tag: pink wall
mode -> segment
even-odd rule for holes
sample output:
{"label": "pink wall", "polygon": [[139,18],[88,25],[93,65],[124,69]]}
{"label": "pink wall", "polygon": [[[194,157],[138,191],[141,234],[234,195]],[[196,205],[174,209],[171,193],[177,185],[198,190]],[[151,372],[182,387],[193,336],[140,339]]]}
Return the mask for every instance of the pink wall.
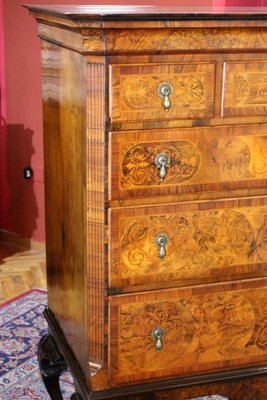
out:
{"label": "pink wall", "polygon": [[[35,21],[22,6],[26,0],[0,0],[4,18],[4,30],[0,44],[1,70],[1,121],[0,191],[0,229],[4,229],[41,242],[45,240],[44,215],[44,193],[43,170],[42,137],[41,84],[40,49],[40,43],[37,37],[37,26]],[[28,3],[35,4],[91,4],[88,0],[32,0]],[[23,180],[23,167],[30,163],[34,171],[34,180]],[[121,0],[100,1],[94,0],[92,4],[126,4],[129,2]],[[131,0],[131,4],[165,4],[164,0],[145,1]],[[197,5],[200,0],[188,0],[180,4]],[[169,4],[179,4],[178,0],[168,0]],[[206,0],[203,4],[210,5],[212,0]]]}
{"label": "pink wall", "polygon": [[[22,6],[26,0],[0,0],[0,30],[4,30],[0,35],[0,75],[1,91],[0,98],[1,120],[0,153],[0,229],[4,229],[43,243],[45,237],[44,218],[44,196],[42,138],[41,83],[40,48],[40,43],[37,37],[37,26],[34,20]],[[148,1],[136,0],[127,1],[119,0],[102,1],[74,0],[29,0],[31,4],[132,4],[185,5],[190,6],[199,5],[200,0],[152,0]],[[213,4],[219,6],[228,5],[263,5],[266,0],[206,0],[201,2],[202,6]],[[23,167],[30,163],[34,170],[34,180],[23,180]],[[4,22],[4,29],[2,22],[2,17]]]}
{"label": "pink wall", "polygon": [[267,1],[265,0],[225,0],[225,6],[237,7],[241,6],[246,7],[256,7],[265,6],[267,3]]}
{"label": "pink wall", "polygon": [[[1,221],[1,216],[7,206],[8,202],[8,186],[6,180],[6,175],[5,164],[6,155],[5,151],[6,145],[6,107],[5,84],[5,74],[4,51],[4,38],[0,31],[0,219]],[[3,0],[0,0],[0,27],[3,27]]]}
{"label": "pink wall", "polygon": [[225,0],[225,6],[237,7],[241,6],[246,7],[257,7],[264,6],[267,4],[266,0]]}

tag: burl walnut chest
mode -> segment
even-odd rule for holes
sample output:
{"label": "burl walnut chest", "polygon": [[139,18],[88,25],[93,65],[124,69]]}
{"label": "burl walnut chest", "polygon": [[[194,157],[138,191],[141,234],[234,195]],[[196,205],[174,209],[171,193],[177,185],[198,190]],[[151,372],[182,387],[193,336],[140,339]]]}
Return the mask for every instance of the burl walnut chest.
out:
{"label": "burl walnut chest", "polygon": [[164,7],[136,6],[27,6],[37,20],[42,46],[47,255],[49,307],[45,312],[50,334],[41,340],[38,352],[41,372],[51,398],[61,399],[58,377],[68,366],[74,377],[76,390],[71,399],[95,399],[184,400],[202,395],[220,394],[232,400],[267,400],[267,295],[266,272],[267,248],[267,10],[198,10]]}

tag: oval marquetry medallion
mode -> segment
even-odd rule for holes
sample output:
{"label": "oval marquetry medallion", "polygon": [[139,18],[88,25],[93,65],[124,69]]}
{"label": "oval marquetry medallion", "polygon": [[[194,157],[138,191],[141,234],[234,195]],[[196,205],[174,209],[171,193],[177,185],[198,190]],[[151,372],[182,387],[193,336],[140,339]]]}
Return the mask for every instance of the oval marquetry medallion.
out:
{"label": "oval marquetry medallion", "polygon": [[[144,186],[171,184],[177,184],[188,181],[197,174],[200,164],[200,152],[194,144],[188,141],[182,140],[181,141],[162,143],[158,142],[146,143],[140,143],[129,148],[125,152],[122,162],[122,185],[125,189],[129,186]],[[156,164],[156,157],[161,154],[167,154],[169,159],[169,163],[166,168],[166,175],[163,181],[160,180],[159,174],[159,170]]]}

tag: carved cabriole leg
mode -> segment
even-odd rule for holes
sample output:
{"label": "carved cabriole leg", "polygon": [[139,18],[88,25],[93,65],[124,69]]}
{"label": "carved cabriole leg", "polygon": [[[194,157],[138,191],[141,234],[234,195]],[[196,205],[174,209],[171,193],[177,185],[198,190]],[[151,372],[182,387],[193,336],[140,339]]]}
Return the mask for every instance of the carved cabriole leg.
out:
{"label": "carved cabriole leg", "polygon": [[47,391],[52,400],[63,400],[61,393],[60,387],[59,380],[61,374],[68,369],[66,362],[64,358],[60,352],[56,343],[54,339],[51,335],[46,335],[41,338],[38,347],[37,354],[41,376]]}
{"label": "carved cabriole leg", "polygon": [[[55,340],[52,335],[46,335],[41,338],[39,343],[37,353],[39,365],[41,376],[47,391],[49,395],[52,400],[63,400],[60,387],[59,380],[62,373],[66,371],[68,367],[63,355],[60,351]],[[71,396],[70,400],[82,400],[79,394],[75,392]]]}
{"label": "carved cabriole leg", "polygon": [[[68,367],[73,377],[76,390],[77,391],[71,395],[71,400],[88,400],[92,398],[90,389],[80,366],[65,337],[63,332],[54,315],[51,310],[47,308],[44,311],[44,316],[48,324],[49,328],[50,335],[45,336],[41,339],[38,350],[38,356],[41,373],[43,378],[43,375],[40,361],[48,347],[48,358],[51,359],[50,352],[56,348],[56,355],[62,362],[62,374]],[[52,345],[45,345],[45,343],[49,343],[52,342]],[[50,395],[52,400],[56,398]],[[57,399],[62,399],[62,397],[58,397]]]}

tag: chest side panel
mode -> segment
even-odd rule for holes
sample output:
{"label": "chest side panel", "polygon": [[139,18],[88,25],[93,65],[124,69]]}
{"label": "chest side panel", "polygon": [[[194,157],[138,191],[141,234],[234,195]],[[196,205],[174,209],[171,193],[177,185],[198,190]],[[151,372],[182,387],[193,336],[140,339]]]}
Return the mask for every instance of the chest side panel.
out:
{"label": "chest side panel", "polygon": [[49,307],[56,317],[70,345],[83,368],[87,372],[87,326],[86,319],[87,303],[86,272],[87,253],[86,200],[87,196],[86,179],[86,159],[87,155],[86,142],[86,61],[82,55],[46,42],[42,42],[43,109],[44,115],[45,188],[47,274]]}

